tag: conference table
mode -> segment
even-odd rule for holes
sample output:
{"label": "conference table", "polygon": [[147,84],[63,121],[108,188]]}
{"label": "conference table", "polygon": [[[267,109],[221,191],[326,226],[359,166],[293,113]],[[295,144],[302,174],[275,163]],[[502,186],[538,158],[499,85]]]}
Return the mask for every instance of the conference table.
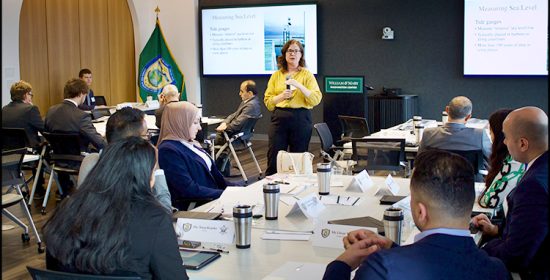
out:
{"label": "conference table", "polygon": [[[312,239],[305,241],[273,240],[265,240],[261,238],[267,230],[282,231],[289,231],[299,233],[311,232],[315,229],[316,223],[333,220],[370,216],[381,221],[384,210],[391,205],[380,205],[381,195],[375,195],[376,189],[384,185],[385,177],[371,176],[374,185],[365,192],[347,190],[353,179],[351,175],[333,175],[330,192],[331,195],[359,197],[358,203],[352,206],[336,205],[329,205],[315,218],[294,214],[287,216],[292,207],[292,203],[287,203],[294,198],[303,198],[311,194],[317,194],[316,175],[296,175],[276,174],[245,187],[229,187],[219,199],[191,210],[201,212],[223,212],[224,219],[232,220],[232,206],[240,204],[252,205],[256,209],[261,209],[261,212],[253,214],[263,214],[263,197],[262,186],[266,183],[273,180],[283,181],[289,184],[281,188],[281,198],[277,220],[267,220],[263,217],[258,219],[253,219],[251,239],[251,247],[247,249],[237,249],[235,244],[229,245],[202,243],[205,247],[221,249],[229,253],[222,253],[221,257],[200,270],[187,270],[191,279],[297,279],[307,274],[307,279],[321,279],[326,266],[344,251],[343,245],[339,248],[332,248],[313,246]],[[414,225],[410,216],[410,211],[404,208],[405,216],[403,227],[402,242],[412,242],[408,238],[414,231]],[[409,196],[409,179],[403,178],[392,178],[399,186],[398,195]],[[308,270],[306,274],[296,272],[302,269]],[[295,194],[296,188],[301,188],[301,192]],[[401,201],[401,205],[409,206]]]}

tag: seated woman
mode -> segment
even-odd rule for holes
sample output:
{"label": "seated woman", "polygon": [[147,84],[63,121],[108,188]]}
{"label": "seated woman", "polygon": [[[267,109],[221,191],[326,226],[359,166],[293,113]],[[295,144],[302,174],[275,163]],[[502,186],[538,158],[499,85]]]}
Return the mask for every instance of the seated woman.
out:
{"label": "seated woman", "polygon": [[102,275],[115,275],[138,276],[144,279],[188,279],[179,251],[170,213],[155,198],[151,189],[155,180],[153,175],[156,164],[156,152],[154,147],[144,139],[133,136],[106,146],[99,160],[79,189],[71,196],[64,200],[44,226],[43,231],[45,240],[47,244],[46,265],[48,269],[74,273]]}
{"label": "seated woman", "polygon": [[222,175],[207,152],[203,150],[198,142],[194,140],[199,130],[201,130],[200,119],[201,117],[198,108],[191,103],[184,101],[167,104],[163,113],[160,133],[158,145],[159,157],[159,165],[164,170],[169,189],[171,194],[173,206],[182,210],[188,206],[179,199],[194,198],[215,199],[219,197],[227,186],[227,183]]}
{"label": "seated woman", "polygon": [[487,208],[499,208],[502,204],[512,189],[516,187],[517,182],[521,179],[525,170],[525,164],[513,160],[504,142],[504,135],[502,129],[502,125],[506,117],[513,110],[509,109],[500,109],[491,114],[489,119],[490,131],[492,142],[492,152],[489,159],[490,165],[485,181],[486,188],[481,195],[479,201],[480,206]]}

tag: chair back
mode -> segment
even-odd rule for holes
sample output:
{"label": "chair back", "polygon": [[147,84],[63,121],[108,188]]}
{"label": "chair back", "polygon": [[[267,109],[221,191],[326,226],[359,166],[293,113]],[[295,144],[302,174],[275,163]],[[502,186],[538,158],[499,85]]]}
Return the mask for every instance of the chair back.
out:
{"label": "chair back", "polygon": [[401,170],[401,162],[405,162],[405,139],[373,138],[351,138],[352,144],[352,159],[357,161],[356,170],[361,170],[366,168],[368,170],[388,170],[397,171]]}
{"label": "chair back", "polygon": [[318,134],[320,138],[322,151],[328,153],[331,151],[331,147],[333,147],[333,140],[331,132],[327,124],[323,122],[324,123],[320,123],[314,124],[314,127]]}
{"label": "chair back", "polygon": [[2,151],[2,186],[8,186],[20,184],[25,184],[25,178],[23,177],[22,170],[23,160],[26,153],[27,149],[23,147],[18,149]]}
{"label": "chair back", "polygon": [[61,166],[69,167],[78,169],[84,157],[81,153],[81,139],[79,134],[75,133],[58,133],[44,132],[43,135],[49,144],[51,149],[50,159],[56,163],[56,165]]}
{"label": "chair back", "polygon": [[92,115],[92,119],[98,119],[104,116],[111,116],[110,109],[106,108],[102,108],[100,109],[94,109],[91,111]]}
{"label": "chair back", "polygon": [[256,122],[263,116],[261,115],[255,118],[251,117],[247,118],[243,124],[242,129],[241,127],[241,132],[243,132],[243,136],[242,136],[239,138],[243,141],[247,141],[251,139],[253,137],[254,129]]}
{"label": "chair back", "polygon": [[106,100],[104,96],[94,96],[96,105],[99,106],[107,106]]}
{"label": "chair back", "polygon": [[27,268],[33,280],[68,280],[72,279],[81,280],[138,280],[143,278],[137,276],[116,276],[96,275],[84,274],[61,272],[57,271],[40,269],[27,266]]}
{"label": "chair back", "polygon": [[344,140],[350,141],[351,138],[361,138],[370,134],[367,121],[364,117],[348,116],[342,115],[338,115],[340,122],[342,130],[341,139]]}
{"label": "chair back", "polygon": [[30,147],[30,141],[25,129],[21,128],[10,128],[2,127],[2,151],[8,150],[12,150],[26,147]]}

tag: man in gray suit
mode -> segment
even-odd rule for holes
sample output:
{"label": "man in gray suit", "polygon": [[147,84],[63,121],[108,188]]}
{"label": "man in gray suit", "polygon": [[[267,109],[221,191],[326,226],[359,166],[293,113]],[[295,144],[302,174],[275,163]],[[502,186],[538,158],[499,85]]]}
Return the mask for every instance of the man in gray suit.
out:
{"label": "man in gray suit", "polygon": [[224,119],[224,121],[215,129],[218,133],[216,140],[216,144],[222,144],[226,141],[221,133],[226,132],[230,137],[235,134],[240,132],[246,120],[250,118],[257,118],[261,116],[261,105],[256,97],[257,93],[256,84],[253,80],[246,80],[240,84],[240,90],[239,94],[242,100],[237,110]]}
{"label": "man in gray suit", "polygon": [[462,151],[471,150],[482,150],[483,154],[483,164],[487,169],[488,165],[488,161],[491,151],[491,142],[489,136],[483,129],[465,127],[466,122],[471,118],[472,110],[472,103],[466,96],[457,96],[451,100],[445,110],[448,114],[448,122],[441,127],[431,128],[426,128],[423,133],[421,142],[419,144],[419,153],[427,149],[433,148],[447,150],[458,150]]}
{"label": "man in gray suit", "polygon": [[[145,120],[145,114],[141,111],[137,109],[126,107],[112,114],[106,124],[106,138],[109,144],[128,137],[135,136],[140,136],[144,138],[148,138],[147,128],[147,124]],[[167,210],[172,211],[171,199],[163,169],[156,169],[154,174],[155,176],[155,181],[153,189],[155,196],[159,201]],[[92,169],[99,160],[101,152],[99,153],[89,153],[84,159],[80,167],[77,187],[81,185]]]}
{"label": "man in gray suit", "polygon": [[[252,79],[241,82],[239,94],[242,100],[242,101],[236,111],[228,116],[224,120],[216,129],[217,133],[215,141],[215,145],[223,145],[226,141],[223,135],[223,131],[227,133],[229,137],[233,136],[241,131],[246,120],[250,118],[259,118],[261,115],[261,106],[256,96],[257,94],[256,84]],[[230,176],[230,171],[229,158],[227,150],[216,159],[216,164],[224,176]],[[246,136],[240,138],[247,141]]]}
{"label": "man in gray suit", "polygon": [[[79,133],[81,140],[81,151],[89,151],[88,147],[90,143],[98,150],[102,149],[106,144],[105,140],[96,130],[92,123],[90,114],[79,109],[78,106],[83,103],[87,96],[89,88],[85,81],[75,78],[68,80],[64,88],[64,99],[62,103],[50,107],[46,115],[45,122],[45,131],[56,133]],[[72,191],[74,185],[68,174],[60,173],[58,177],[64,196],[68,194]]]}

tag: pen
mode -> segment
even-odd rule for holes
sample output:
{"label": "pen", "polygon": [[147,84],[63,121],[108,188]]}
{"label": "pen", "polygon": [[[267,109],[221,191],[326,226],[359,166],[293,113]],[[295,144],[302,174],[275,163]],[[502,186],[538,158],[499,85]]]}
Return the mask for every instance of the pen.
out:
{"label": "pen", "polygon": [[284,184],[289,185],[290,183],[289,182],[279,181],[274,181],[274,183],[280,184]]}
{"label": "pen", "polygon": [[197,248],[181,248],[180,246],[180,250],[183,251],[203,252],[215,252],[227,254],[230,252],[222,249],[208,248],[203,247],[199,249]]}
{"label": "pen", "polygon": [[338,194],[337,199],[337,205],[339,203],[340,197]]}
{"label": "pen", "polygon": [[360,198],[359,197],[352,203],[352,207],[353,206],[357,203]]}

